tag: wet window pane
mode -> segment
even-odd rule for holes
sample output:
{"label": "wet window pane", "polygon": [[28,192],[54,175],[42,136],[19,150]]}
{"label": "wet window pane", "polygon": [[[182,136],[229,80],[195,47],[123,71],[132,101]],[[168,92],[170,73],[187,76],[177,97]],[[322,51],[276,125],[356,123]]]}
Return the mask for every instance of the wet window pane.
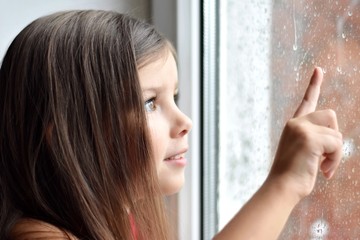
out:
{"label": "wet window pane", "polygon": [[339,1],[281,0],[227,0],[221,1],[220,22],[220,59],[219,63],[220,73],[220,109],[219,120],[220,142],[218,216],[219,229],[227,222],[258,188],[264,180],[269,170],[283,126],[293,114],[299,103],[315,66],[323,67],[325,79],[319,101],[318,109],[333,108],[337,113],[340,128],[344,137],[344,157],[337,173],[331,181],[326,181],[320,174],[314,192],[299,204],[293,211],[280,239],[357,239],[360,235],[360,211],[359,143],[360,126],[359,122],[360,62],[360,1],[356,0]]}

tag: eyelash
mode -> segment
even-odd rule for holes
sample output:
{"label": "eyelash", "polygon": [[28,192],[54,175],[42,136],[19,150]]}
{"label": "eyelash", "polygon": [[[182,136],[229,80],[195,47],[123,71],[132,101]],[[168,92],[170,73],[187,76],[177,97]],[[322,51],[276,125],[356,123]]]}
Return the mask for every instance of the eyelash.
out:
{"label": "eyelash", "polygon": [[[156,110],[157,108],[155,103],[156,99],[156,97],[153,97],[145,101],[144,106],[145,106],[145,110],[148,112],[152,112]],[[176,105],[178,105],[179,94],[177,93],[175,94],[174,94],[173,98]]]}
{"label": "eyelash", "polygon": [[[144,106],[145,106],[145,110],[148,112],[152,112],[156,110],[156,106],[155,103],[156,97],[153,97],[148,100],[146,100]],[[152,106],[149,105],[152,104]]]}

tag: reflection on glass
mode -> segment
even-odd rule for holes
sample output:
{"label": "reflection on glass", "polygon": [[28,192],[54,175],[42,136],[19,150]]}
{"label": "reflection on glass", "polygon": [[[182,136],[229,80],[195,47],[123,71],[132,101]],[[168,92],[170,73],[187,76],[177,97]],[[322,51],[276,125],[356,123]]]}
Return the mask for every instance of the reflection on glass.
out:
{"label": "reflection on glass", "polygon": [[319,109],[333,108],[337,113],[340,127],[344,137],[344,156],[338,172],[331,181],[326,181],[319,175],[317,184],[312,194],[301,202],[294,210],[280,239],[357,239],[360,235],[360,199],[359,182],[360,114],[359,110],[360,100],[360,0],[337,1],[283,0],[272,1],[268,0],[244,1],[228,0],[223,3],[220,19],[222,35],[220,33],[221,53],[220,63],[221,69],[221,91],[220,108],[223,114],[220,118],[221,141],[220,146],[219,215],[220,213],[219,229],[250,196],[263,181],[269,169],[281,131],[285,123],[293,114],[300,101],[315,65],[323,68],[325,80],[319,102]]}

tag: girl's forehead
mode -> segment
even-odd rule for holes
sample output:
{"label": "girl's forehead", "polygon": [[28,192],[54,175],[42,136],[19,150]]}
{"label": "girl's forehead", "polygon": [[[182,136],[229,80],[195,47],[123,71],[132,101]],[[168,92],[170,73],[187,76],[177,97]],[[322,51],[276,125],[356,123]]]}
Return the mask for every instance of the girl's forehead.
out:
{"label": "girl's forehead", "polygon": [[139,78],[141,87],[143,91],[150,89],[154,89],[161,88],[169,84],[173,85],[177,85],[177,68],[175,60],[173,55],[169,52],[165,55],[164,55],[156,60],[149,63],[140,69],[139,70]]}
{"label": "girl's forehead", "polygon": [[157,60],[163,59],[164,63],[171,54],[176,60],[176,54],[172,46],[168,44],[167,44],[161,48],[155,51],[147,54],[144,56],[139,57],[137,60],[137,66],[138,70],[139,70],[154,62],[159,61]]}

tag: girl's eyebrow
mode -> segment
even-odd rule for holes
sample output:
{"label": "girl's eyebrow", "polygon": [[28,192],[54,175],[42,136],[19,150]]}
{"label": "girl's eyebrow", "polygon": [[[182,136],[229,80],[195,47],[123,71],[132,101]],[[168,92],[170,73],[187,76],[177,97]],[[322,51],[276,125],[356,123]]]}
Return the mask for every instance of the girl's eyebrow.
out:
{"label": "girl's eyebrow", "polygon": [[157,91],[161,89],[162,88],[164,87],[157,85],[150,85],[148,86],[142,87],[142,92],[153,91]]}
{"label": "girl's eyebrow", "polygon": [[[149,83],[149,86],[141,87],[143,93],[144,92],[159,91],[163,89],[164,88],[166,87],[163,85],[150,85]],[[176,81],[174,88],[174,90],[177,94],[179,91],[179,81]]]}
{"label": "girl's eyebrow", "polygon": [[159,92],[160,90],[161,92],[161,87],[150,87],[142,89],[142,93],[143,95],[146,94],[155,94]]}

